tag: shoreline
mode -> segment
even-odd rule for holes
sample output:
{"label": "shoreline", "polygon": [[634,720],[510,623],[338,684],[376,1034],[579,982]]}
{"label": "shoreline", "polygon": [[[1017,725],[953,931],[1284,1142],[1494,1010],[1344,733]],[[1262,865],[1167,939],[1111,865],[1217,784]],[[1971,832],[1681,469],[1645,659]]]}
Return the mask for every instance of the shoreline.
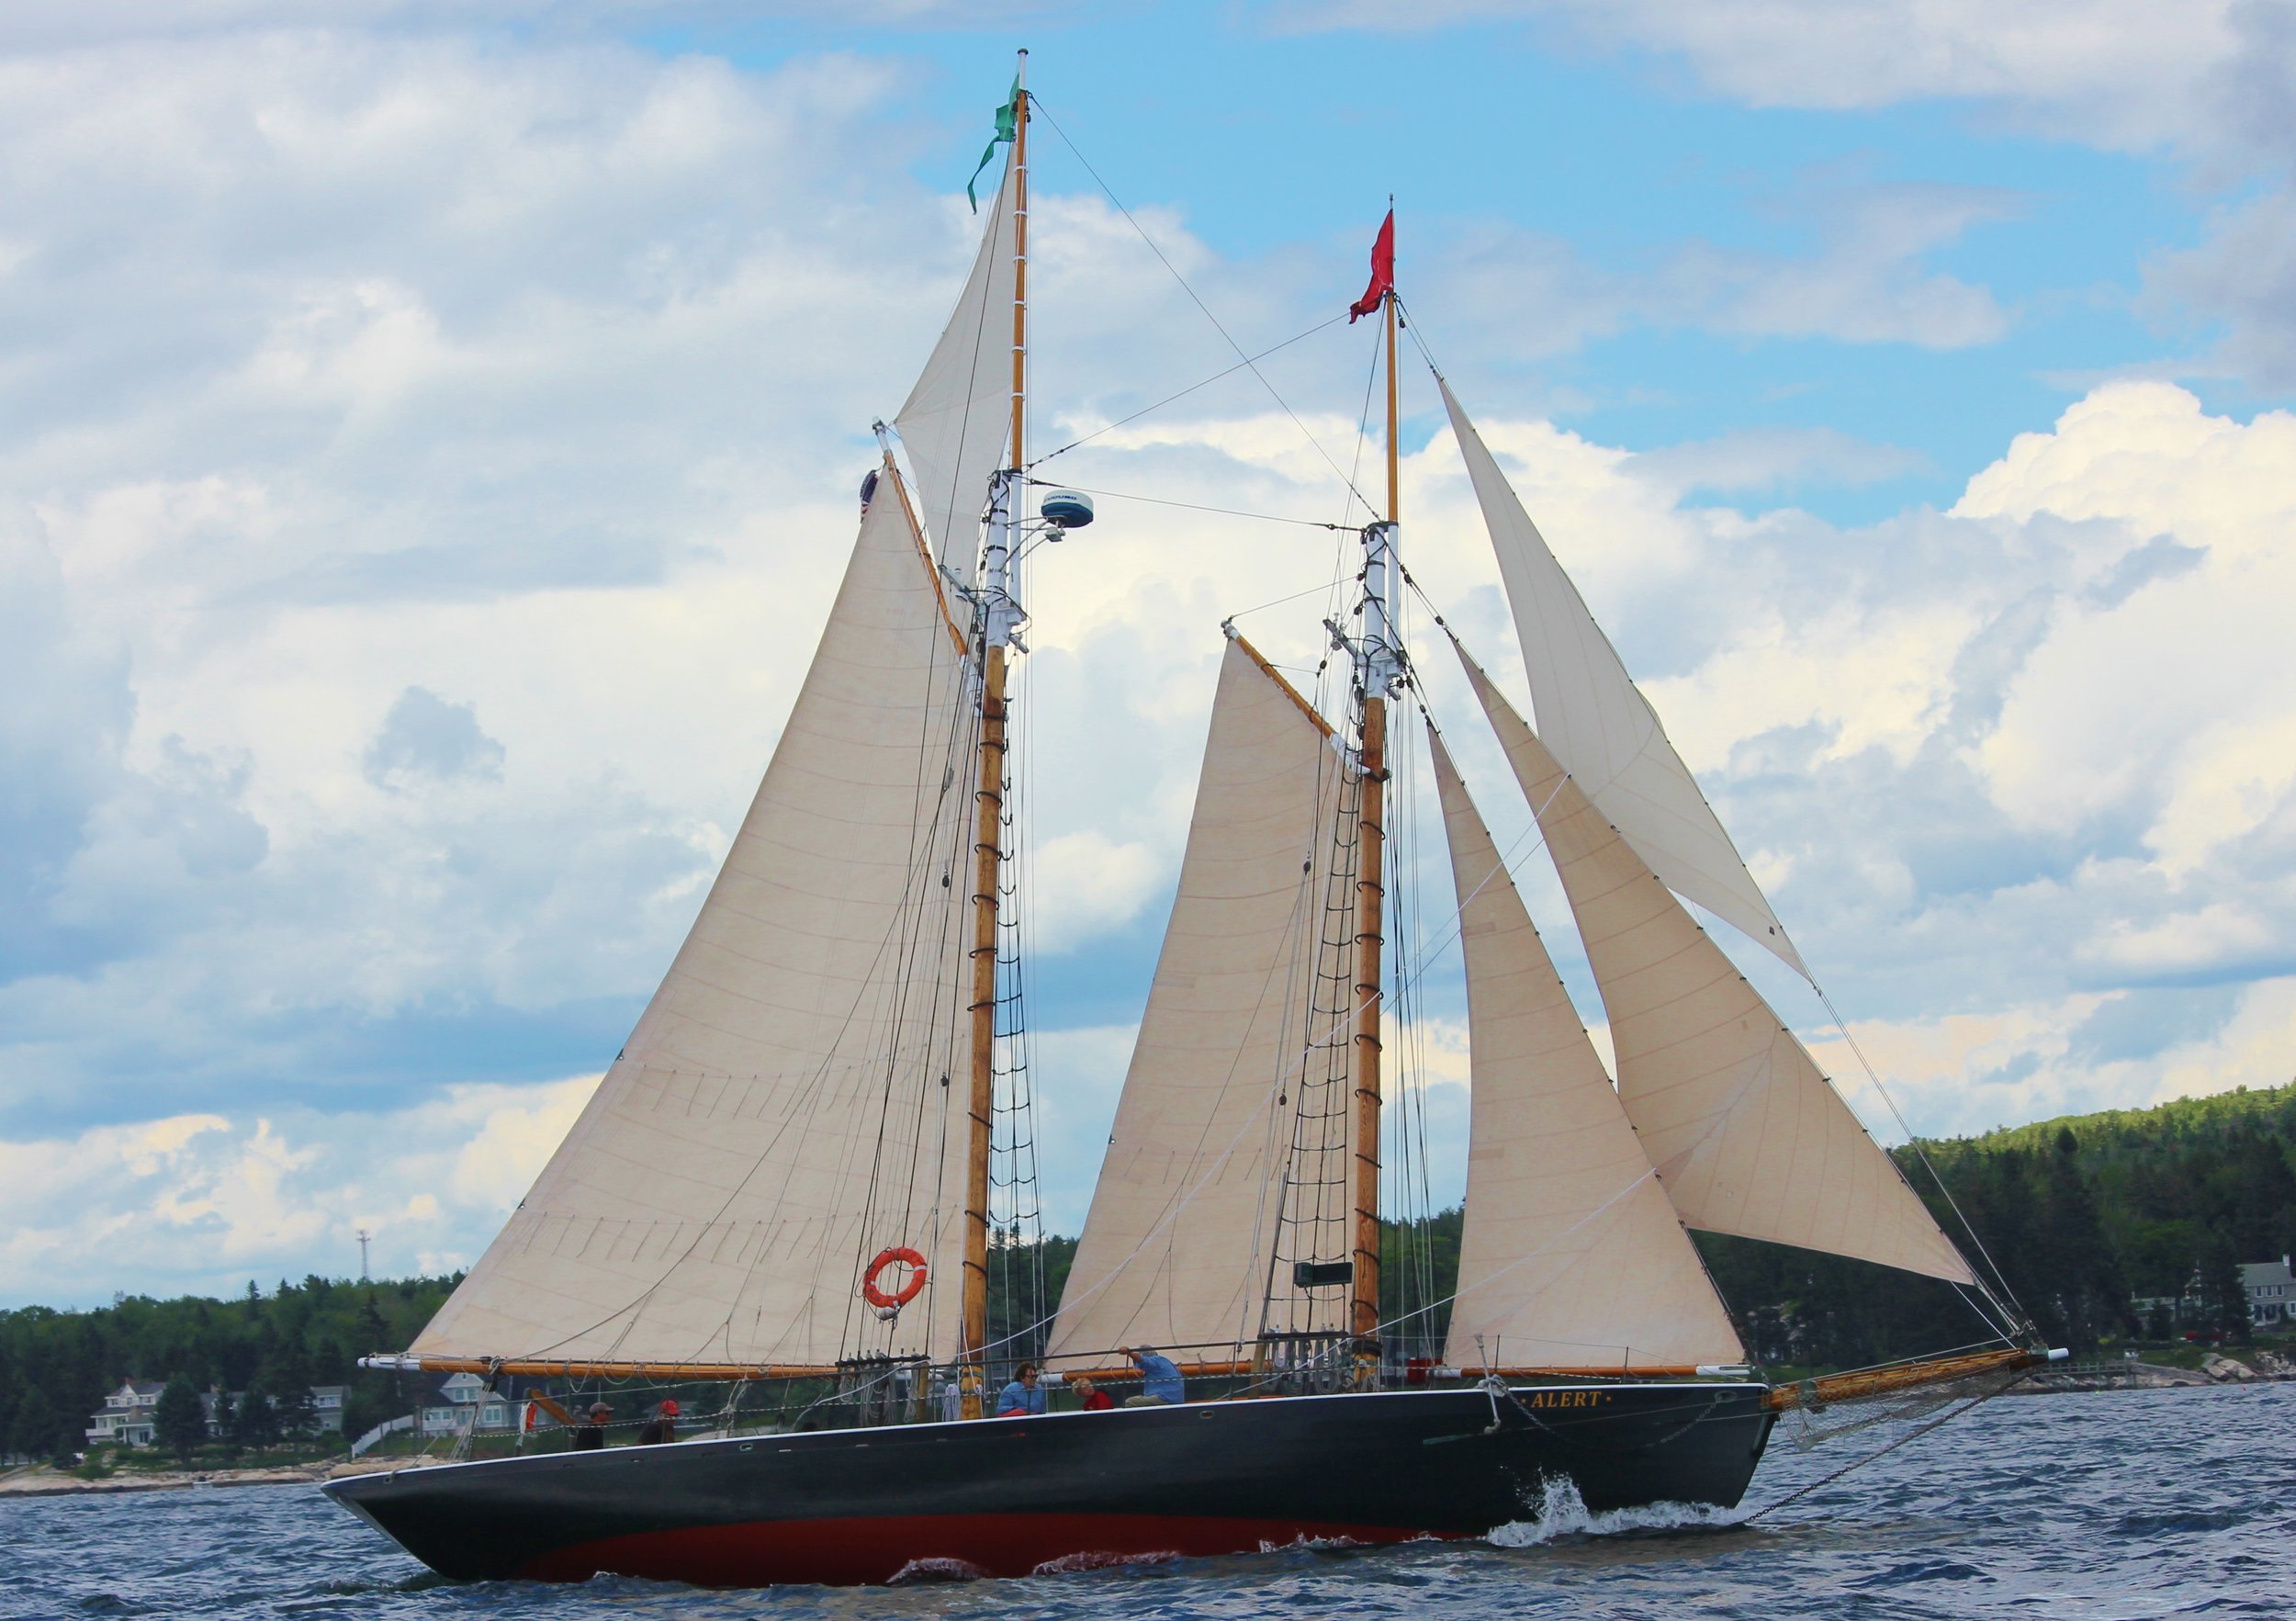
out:
{"label": "shoreline", "polygon": [[390,1470],[429,1467],[435,1459],[397,1458],[341,1460],[252,1468],[123,1472],[96,1480],[85,1480],[44,1465],[22,1466],[0,1474],[0,1499],[90,1494],[114,1494],[278,1485],[316,1485],[333,1479]]}

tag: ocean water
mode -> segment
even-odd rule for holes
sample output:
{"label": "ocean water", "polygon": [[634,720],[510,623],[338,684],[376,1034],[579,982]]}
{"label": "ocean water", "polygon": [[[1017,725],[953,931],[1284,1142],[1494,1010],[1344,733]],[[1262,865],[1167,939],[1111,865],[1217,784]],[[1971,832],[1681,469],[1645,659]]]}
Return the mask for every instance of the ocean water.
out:
{"label": "ocean water", "polygon": [[1377,1548],[1300,1547],[1249,1557],[1175,1560],[1068,1574],[868,1590],[795,1588],[727,1593],[606,1578],[575,1587],[443,1582],[312,1489],[271,1487],[0,1501],[0,1617],[286,1616],[456,1621],[463,1617],[710,1621],[737,1617],[1169,1621],[1183,1617],[1523,1616],[1628,1621],[1671,1616],[1859,1618],[2296,1616],[2296,1383],[2260,1387],[2011,1398],[1991,1402],[1753,1525],[1753,1512],[1861,1456],[1887,1437],[1869,1432],[1797,1452],[1782,1430],[1744,1507],[1725,1515],[1664,1510],[1593,1518],[1562,1496],[1483,1541]]}

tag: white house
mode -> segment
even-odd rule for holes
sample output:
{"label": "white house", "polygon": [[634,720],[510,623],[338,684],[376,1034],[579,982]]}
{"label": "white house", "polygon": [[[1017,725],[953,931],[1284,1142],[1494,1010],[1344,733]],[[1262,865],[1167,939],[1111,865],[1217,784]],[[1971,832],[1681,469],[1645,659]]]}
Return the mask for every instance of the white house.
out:
{"label": "white house", "polygon": [[469,1428],[481,1433],[508,1431],[519,1423],[519,1402],[505,1391],[489,1391],[481,1375],[460,1371],[438,1381],[420,1412],[420,1431],[426,1436],[459,1434]]}
{"label": "white house", "polygon": [[[91,1415],[91,1425],[84,1433],[88,1443],[143,1447],[154,1444],[156,1409],[164,1383],[131,1379],[106,1398],[104,1409]],[[347,1386],[310,1386],[314,1432],[343,1432]],[[223,1439],[225,1421],[219,1403],[227,1398],[233,1412],[244,1399],[244,1392],[225,1393],[211,1390],[200,1396],[208,1437]]]}
{"label": "white house", "polygon": [[152,1445],[154,1435],[154,1415],[164,1383],[130,1379],[105,1398],[104,1408],[91,1415],[91,1425],[83,1433],[89,1443],[138,1447]]}
{"label": "white house", "polygon": [[2296,1271],[2292,1271],[2290,1257],[2285,1255],[2276,1262],[2244,1264],[2240,1269],[2247,1300],[2250,1322],[2253,1326],[2277,1325],[2296,1321]]}

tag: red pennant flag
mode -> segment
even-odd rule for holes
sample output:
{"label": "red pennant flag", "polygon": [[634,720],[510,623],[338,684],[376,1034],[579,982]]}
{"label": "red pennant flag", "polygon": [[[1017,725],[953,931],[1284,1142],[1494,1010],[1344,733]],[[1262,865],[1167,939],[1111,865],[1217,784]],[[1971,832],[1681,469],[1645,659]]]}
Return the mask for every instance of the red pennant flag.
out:
{"label": "red pennant flag", "polygon": [[1378,232],[1371,253],[1372,275],[1370,283],[1362,298],[1349,308],[1350,325],[1359,318],[1375,313],[1384,297],[1394,289],[1394,217],[1391,208]]}

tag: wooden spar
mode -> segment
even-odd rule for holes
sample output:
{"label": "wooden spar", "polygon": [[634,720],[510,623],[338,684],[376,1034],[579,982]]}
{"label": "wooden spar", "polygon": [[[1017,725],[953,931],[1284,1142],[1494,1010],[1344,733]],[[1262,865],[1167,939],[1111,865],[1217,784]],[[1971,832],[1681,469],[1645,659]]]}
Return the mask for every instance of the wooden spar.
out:
{"label": "wooden spar", "polygon": [[412,1371],[568,1379],[640,1379],[704,1382],[725,1382],[836,1376],[840,1370],[834,1365],[759,1365],[726,1363],[666,1363],[509,1358],[503,1359],[407,1356],[363,1357],[360,1366],[389,1371]]}
{"label": "wooden spar", "polygon": [[[1384,798],[1387,722],[1385,693],[1375,681],[1365,681],[1359,754],[1359,822],[1356,858],[1356,1089],[1352,1331],[1359,1339],[1376,1340],[1379,1322],[1381,1118],[1382,1114],[1381,1031],[1384,887]],[[1384,297],[1387,383],[1388,546],[1399,515],[1398,452],[1397,309],[1391,287]],[[1378,625],[1380,636],[1392,634],[1383,609]],[[1367,615],[1364,632],[1373,631]]]}
{"label": "wooden spar", "polygon": [[[997,985],[998,893],[1001,877],[1001,822],[1007,756],[1007,650],[995,627],[999,605],[992,602],[984,616],[972,979],[968,1153],[960,1359],[961,1412],[966,1419],[984,1416],[987,1339],[987,1277]],[[1014,186],[1016,279],[1013,309],[1009,472],[1002,492],[1006,512],[1021,498],[1024,443],[1028,212],[1026,133],[1029,120],[1023,50],[1016,77]],[[991,544],[1009,543],[1011,528]]]}
{"label": "wooden spar", "polygon": [[[961,1360],[978,1374],[985,1357],[989,1181],[994,1111],[994,1067],[1002,789],[1006,749],[1006,648],[991,645],[984,649],[980,755],[976,795],[977,825],[974,881],[967,1182]],[[966,1417],[979,1417],[980,1388],[968,1379],[964,1401]]]}
{"label": "wooden spar", "polygon": [[[1508,1380],[1536,1380],[1675,1381],[1746,1376],[1700,1365],[1645,1365],[1613,1367],[1577,1367],[1536,1366],[1430,1369],[1432,1382],[1448,1387],[1469,1385],[1481,1377],[1496,1377]],[[1266,1365],[1251,1360],[1210,1360],[1175,1363],[1185,1378],[1266,1375]],[[1060,1368],[1063,1380],[1088,1378],[1097,1382],[1115,1382],[1141,1378],[1137,1368],[1128,1365]]]}
{"label": "wooden spar", "polygon": [[566,1408],[546,1393],[533,1393],[526,1398],[533,1405],[546,1413],[560,1425],[569,1429],[575,1427],[578,1422]]}
{"label": "wooden spar", "polygon": [[2018,1347],[1818,1377],[1796,1384],[1778,1385],[1764,1400],[1773,1410],[1818,1409],[1833,1402],[1878,1396],[1991,1372],[2006,1372],[2044,1365],[2050,1358],[2047,1353]]}

